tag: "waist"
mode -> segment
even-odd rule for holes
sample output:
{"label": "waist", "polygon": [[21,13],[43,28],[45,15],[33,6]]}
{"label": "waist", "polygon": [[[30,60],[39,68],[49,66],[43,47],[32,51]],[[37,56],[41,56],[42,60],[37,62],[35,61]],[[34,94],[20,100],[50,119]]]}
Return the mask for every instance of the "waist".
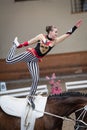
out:
{"label": "waist", "polygon": [[42,58],[44,56],[39,56],[35,49],[33,48],[27,48],[27,51],[31,52],[32,54],[38,58]]}

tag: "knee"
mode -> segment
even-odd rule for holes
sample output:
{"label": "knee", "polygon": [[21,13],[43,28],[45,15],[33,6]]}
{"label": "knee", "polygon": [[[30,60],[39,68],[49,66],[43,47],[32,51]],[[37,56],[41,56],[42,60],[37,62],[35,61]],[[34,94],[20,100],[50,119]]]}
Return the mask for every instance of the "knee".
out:
{"label": "knee", "polygon": [[36,80],[38,84],[39,80],[39,75]]}
{"label": "knee", "polygon": [[10,59],[6,58],[6,63],[11,64],[12,63]]}

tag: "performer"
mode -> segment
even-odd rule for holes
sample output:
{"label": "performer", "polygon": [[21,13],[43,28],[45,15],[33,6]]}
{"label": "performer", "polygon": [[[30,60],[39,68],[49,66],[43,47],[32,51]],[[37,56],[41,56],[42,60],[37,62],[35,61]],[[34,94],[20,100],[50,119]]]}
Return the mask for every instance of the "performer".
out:
{"label": "performer", "polygon": [[[6,59],[6,62],[9,63],[13,64],[14,63],[23,61],[23,62],[27,63],[28,68],[32,77],[32,81],[31,90],[29,95],[30,95],[32,96],[28,98],[30,99],[28,99],[31,104],[33,109],[35,108],[35,105],[33,101],[33,95],[35,95],[35,91],[36,92],[39,79],[39,72],[38,61],[40,61],[53,47],[57,44],[61,42],[67,38],[81,25],[82,21],[80,19],[68,32],[63,35],[58,37],[58,31],[56,27],[54,26],[47,26],[46,29],[47,34],[46,35],[42,34],[37,35],[36,37],[30,40],[20,44],[17,37],[14,39],[12,48],[10,50],[8,55]],[[36,47],[34,48],[27,48],[25,52],[21,53],[22,54],[15,55],[16,48],[21,48],[32,44],[36,44]]]}

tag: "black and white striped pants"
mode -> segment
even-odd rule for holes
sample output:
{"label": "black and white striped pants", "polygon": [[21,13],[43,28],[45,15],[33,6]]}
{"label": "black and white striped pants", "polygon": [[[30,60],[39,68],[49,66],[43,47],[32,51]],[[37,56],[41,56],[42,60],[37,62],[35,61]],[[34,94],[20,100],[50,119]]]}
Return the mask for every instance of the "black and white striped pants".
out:
{"label": "black and white striped pants", "polygon": [[6,59],[6,62],[10,64],[11,64],[23,61],[23,62],[27,63],[28,69],[29,70],[32,77],[32,83],[31,88],[30,95],[34,95],[37,89],[38,82],[39,78],[39,69],[38,62],[38,58],[34,56],[31,52],[26,51],[20,54],[16,55],[15,56],[16,47],[15,43],[10,50]]}

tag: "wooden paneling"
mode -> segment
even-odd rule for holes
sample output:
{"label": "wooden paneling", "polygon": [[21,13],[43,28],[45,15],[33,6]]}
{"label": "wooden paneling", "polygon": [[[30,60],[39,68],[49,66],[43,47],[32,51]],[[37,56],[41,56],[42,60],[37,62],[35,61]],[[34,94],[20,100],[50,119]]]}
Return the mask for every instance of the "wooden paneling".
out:
{"label": "wooden paneling", "polygon": [[[63,75],[74,74],[83,73],[87,73],[87,51],[85,52],[80,52],[70,53],[58,54],[52,55],[48,55],[44,57],[42,62],[39,62],[40,72],[40,77],[44,77],[44,76],[52,74],[54,71],[56,74],[57,75]],[[0,81],[12,80],[21,79],[25,79],[30,77],[30,75],[28,71],[27,65],[26,64],[22,62],[14,64],[6,64],[5,59],[0,59]]]}

